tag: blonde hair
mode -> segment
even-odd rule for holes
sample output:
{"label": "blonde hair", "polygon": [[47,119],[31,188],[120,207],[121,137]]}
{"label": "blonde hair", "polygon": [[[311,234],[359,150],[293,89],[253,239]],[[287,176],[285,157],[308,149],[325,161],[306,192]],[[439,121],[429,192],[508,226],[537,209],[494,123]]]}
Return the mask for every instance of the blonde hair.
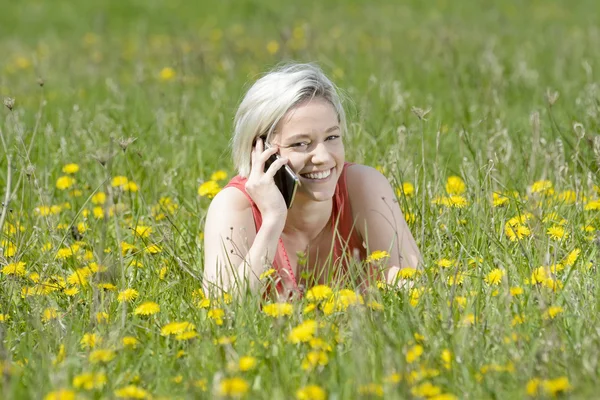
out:
{"label": "blonde hair", "polygon": [[346,116],[336,87],[316,64],[302,64],[294,63],[279,67],[269,72],[253,84],[247,92],[238,108],[234,120],[234,133],[231,144],[234,164],[240,177],[248,177],[251,169],[251,159],[252,145],[256,137],[267,135],[267,141],[269,141],[278,123],[290,109],[302,103],[315,97],[320,97],[330,102],[336,111],[342,132],[346,132]]}

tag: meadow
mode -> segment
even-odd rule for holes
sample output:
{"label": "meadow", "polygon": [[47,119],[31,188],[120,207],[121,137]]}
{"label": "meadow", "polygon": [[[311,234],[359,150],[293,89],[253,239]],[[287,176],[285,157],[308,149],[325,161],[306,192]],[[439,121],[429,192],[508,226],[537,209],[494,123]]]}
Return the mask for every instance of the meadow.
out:
{"label": "meadow", "polygon": [[[595,398],[600,381],[599,279],[600,169],[600,9],[594,0],[549,0],[482,2],[465,0],[403,1],[252,2],[121,1],[87,2],[25,0],[0,4],[0,201],[0,396],[5,399],[195,398],[334,399],[374,398],[405,399]],[[313,287],[301,301],[279,304],[258,298],[207,298],[202,291],[203,220],[211,198],[235,174],[228,149],[233,116],[243,93],[263,72],[286,60],[317,62],[343,91],[350,124],[345,139],[347,160],[377,167],[389,178],[424,258],[424,265],[399,273],[410,284],[394,287],[380,283],[362,295],[352,288]],[[385,249],[370,256],[374,263],[385,263]]]}

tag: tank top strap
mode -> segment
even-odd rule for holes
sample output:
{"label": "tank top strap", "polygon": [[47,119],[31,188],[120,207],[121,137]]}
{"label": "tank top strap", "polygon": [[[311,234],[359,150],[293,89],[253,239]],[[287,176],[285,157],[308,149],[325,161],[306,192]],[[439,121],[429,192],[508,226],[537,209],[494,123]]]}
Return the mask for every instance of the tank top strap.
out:
{"label": "tank top strap", "polygon": [[262,224],[262,217],[260,212],[257,206],[245,189],[245,184],[248,178],[243,178],[239,176],[234,176],[224,188],[233,187],[241,191],[244,195],[249,201],[251,205],[254,222],[255,222],[256,231],[257,233]]}

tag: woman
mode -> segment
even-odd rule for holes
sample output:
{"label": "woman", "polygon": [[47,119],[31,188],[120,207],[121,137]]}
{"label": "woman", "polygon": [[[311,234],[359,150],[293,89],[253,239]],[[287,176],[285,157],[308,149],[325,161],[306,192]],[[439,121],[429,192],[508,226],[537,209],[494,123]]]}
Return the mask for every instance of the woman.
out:
{"label": "woman", "polygon": [[[285,298],[291,295],[301,296],[303,289],[320,283],[331,284],[343,283],[352,276],[352,266],[363,265],[352,260],[363,260],[374,250],[385,250],[390,256],[358,273],[365,278],[379,278],[381,272],[387,281],[393,282],[399,269],[408,266],[417,268],[421,256],[397,203],[393,190],[385,177],[375,169],[362,165],[346,163],[343,139],[347,131],[345,113],[335,87],[319,68],[310,64],[292,64],[272,71],[257,81],[247,92],[235,116],[232,146],[234,162],[239,174],[212,200],[205,222],[205,251],[204,288],[209,291],[217,288],[227,291],[236,290],[258,292],[264,285],[259,276],[274,267],[277,292]],[[285,163],[295,172],[300,182],[294,201],[289,209],[272,177]],[[265,161],[278,152],[280,156],[265,172]],[[380,273],[375,270],[383,266]]]}

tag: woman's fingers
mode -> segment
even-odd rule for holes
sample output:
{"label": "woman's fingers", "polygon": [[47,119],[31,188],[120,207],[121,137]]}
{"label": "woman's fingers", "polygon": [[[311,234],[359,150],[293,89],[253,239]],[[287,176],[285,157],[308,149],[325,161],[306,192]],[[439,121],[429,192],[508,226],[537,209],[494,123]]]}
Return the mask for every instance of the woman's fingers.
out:
{"label": "woman's fingers", "polygon": [[266,176],[270,178],[273,178],[279,169],[283,167],[283,166],[287,164],[288,160],[287,158],[280,157],[272,163],[268,169],[265,173],[265,177]]}

